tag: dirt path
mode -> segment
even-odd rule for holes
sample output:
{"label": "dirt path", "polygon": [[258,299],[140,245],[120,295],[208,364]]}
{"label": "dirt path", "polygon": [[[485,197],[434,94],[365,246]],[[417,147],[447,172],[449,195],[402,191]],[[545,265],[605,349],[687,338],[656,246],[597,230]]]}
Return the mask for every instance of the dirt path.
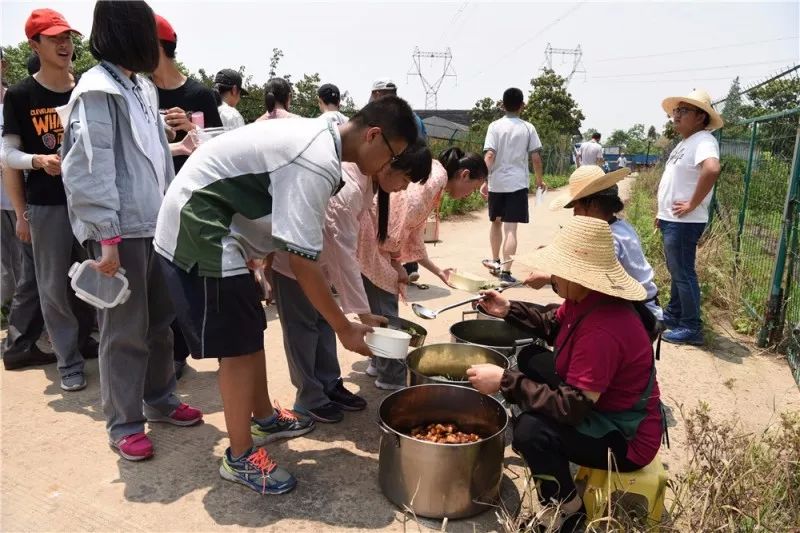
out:
{"label": "dirt path", "polygon": [[[261,528],[300,531],[402,529],[402,514],[384,499],[377,485],[379,431],[374,426],[375,409],[383,395],[364,373],[367,364],[362,357],[341,350],[340,358],[345,379],[353,390],[360,390],[371,404],[364,413],[347,414],[343,424],[323,425],[304,437],[270,446],[270,452],[299,478],[298,490],[287,496],[263,497],[220,479],[216,470],[226,445],[221,402],[216,388],[216,361],[191,361],[192,368],[178,386],[183,400],[204,408],[206,424],[196,428],[150,427],[157,454],[153,460],[138,465],[121,459],[108,449],[100,407],[96,360],[87,364],[89,387],[81,392],[66,394],[59,389],[55,367],[1,373],[0,447],[2,456],[0,527],[5,531],[82,530],[104,531],[115,530],[202,531]],[[663,345],[658,369],[662,392],[671,410],[672,450],[662,451],[662,458],[673,471],[683,460],[683,430],[678,407],[692,407],[700,400],[708,402],[716,416],[737,415],[745,426],[754,430],[767,426],[777,410],[800,409],[800,395],[785,363],[730,341],[721,341],[713,351]],[[428,248],[437,264],[482,273],[479,261],[488,255],[488,225],[485,211],[441,224],[442,244]],[[271,307],[266,339],[271,397],[291,407],[295,393],[288,376],[279,323]],[[533,223],[520,231],[520,252],[547,243],[569,215],[566,209],[554,214],[539,206],[533,210]],[[409,299],[437,306],[463,298],[465,294],[447,288],[425,271],[421,280],[431,286],[427,291],[409,290]],[[449,341],[448,326],[462,318],[456,309],[424,324],[429,330],[428,342]],[[491,531],[497,529],[497,519],[489,511],[473,519],[449,524],[448,531]],[[551,290],[511,289],[509,297],[545,303],[558,300]],[[409,307],[402,307],[401,316],[413,318]],[[509,449],[509,464],[518,465]],[[515,273],[524,274],[524,266],[516,266]]]}

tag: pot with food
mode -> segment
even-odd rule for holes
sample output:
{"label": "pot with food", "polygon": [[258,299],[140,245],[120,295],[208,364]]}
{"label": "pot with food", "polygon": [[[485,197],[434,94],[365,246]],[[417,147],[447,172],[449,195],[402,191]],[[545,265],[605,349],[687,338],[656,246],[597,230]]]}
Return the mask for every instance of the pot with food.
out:
{"label": "pot with food", "polygon": [[470,516],[491,508],[497,499],[501,480],[505,445],[504,435],[508,420],[507,412],[498,401],[471,388],[442,384],[431,384],[409,387],[391,394],[384,399],[378,409],[378,423],[382,432],[379,459],[379,483],[386,497],[399,507],[411,509],[418,517],[457,519]]}
{"label": "pot with food", "polygon": [[402,318],[396,317],[387,317],[388,323],[388,328],[403,331],[412,336],[409,346],[414,347],[414,348],[423,346],[427,335],[427,330],[418,324]]}
{"label": "pot with food", "polygon": [[470,387],[466,372],[472,365],[486,363],[498,365],[505,369],[510,368],[508,359],[496,351],[485,347],[454,343],[441,343],[428,345],[411,351],[406,358],[407,368],[407,382],[408,386],[436,383],[445,383]]}
{"label": "pot with food", "polygon": [[521,349],[530,344],[543,342],[522,329],[505,321],[476,319],[474,320],[463,320],[454,324],[450,328],[451,337],[453,342],[483,346],[494,350],[512,360],[512,367],[515,362],[515,358]]}

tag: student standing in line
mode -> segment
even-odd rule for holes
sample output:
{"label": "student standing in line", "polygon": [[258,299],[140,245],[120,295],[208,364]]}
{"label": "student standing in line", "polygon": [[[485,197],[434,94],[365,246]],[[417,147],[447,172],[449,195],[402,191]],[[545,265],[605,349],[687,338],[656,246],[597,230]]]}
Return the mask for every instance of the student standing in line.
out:
{"label": "student standing in line", "polygon": [[153,444],[144,432],[144,422],[161,422],[188,427],[202,421],[202,412],[181,402],[175,394],[176,381],[172,357],[172,335],[170,327],[174,314],[160,266],[152,244],[159,208],[174,173],[164,123],[158,111],[158,99],[155,86],[136,72],[151,72],[158,63],[158,46],[152,9],[145,2],[97,1],[89,47],[99,64],[83,74],[67,105],[57,109],[66,128],[63,143],[63,173],[71,230],[95,260],[94,268],[110,277],[123,267],[132,292],[126,303],[98,311],[101,341],[99,365],[102,403],[111,445],[127,460],[137,461],[153,456]]}
{"label": "student standing in line", "polygon": [[319,110],[323,113],[320,117],[330,121],[338,125],[345,123],[348,119],[345,115],[340,112],[340,106],[341,94],[338,87],[332,84],[324,84],[317,90]]}
{"label": "student standing in line", "polygon": [[219,96],[218,109],[222,124],[226,130],[234,129],[246,125],[242,116],[236,108],[242,97],[250,95],[242,86],[243,81],[240,73],[232,69],[222,69],[216,75],[214,81],[214,89]]}
{"label": "student standing in line", "polygon": [[299,117],[289,111],[291,105],[292,91],[292,86],[287,80],[283,78],[276,77],[269,80],[265,87],[265,107],[266,111],[262,116],[257,119],[258,121],[274,119]]}

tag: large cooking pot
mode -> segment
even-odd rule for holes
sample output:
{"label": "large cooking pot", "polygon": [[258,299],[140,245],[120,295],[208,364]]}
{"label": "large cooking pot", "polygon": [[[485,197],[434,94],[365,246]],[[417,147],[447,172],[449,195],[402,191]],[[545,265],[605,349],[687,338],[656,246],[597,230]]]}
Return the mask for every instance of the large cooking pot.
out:
{"label": "large cooking pot", "polygon": [[530,333],[505,321],[476,319],[477,320],[463,320],[452,325],[450,331],[452,340],[457,343],[464,343],[487,347],[494,350],[511,359],[515,357],[522,348],[535,342],[541,342]]}
{"label": "large cooking pot", "polygon": [[509,362],[507,358],[496,351],[485,347],[467,344],[449,343],[442,343],[425,346],[411,351],[406,358],[407,368],[407,382],[409,386],[446,382],[451,384],[471,387],[466,375],[467,369],[474,364],[489,363],[498,365],[505,369],[509,368]]}
{"label": "large cooking pot", "polygon": [[[413,386],[393,393],[384,399],[378,409],[378,423],[382,432],[379,457],[379,482],[384,495],[398,507],[411,509],[418,517],[456,519],[471,516],[488,509],[497,500],[502,473],[505,443],[504,435],[508,420],[507,412],[498,401],[471,388],[443,384]],[[407,435],[413,427],[439,422],[454,423],[463,431],[476,433],[484,437],[480,441],[466,444],[441,444],[417,440]]]}

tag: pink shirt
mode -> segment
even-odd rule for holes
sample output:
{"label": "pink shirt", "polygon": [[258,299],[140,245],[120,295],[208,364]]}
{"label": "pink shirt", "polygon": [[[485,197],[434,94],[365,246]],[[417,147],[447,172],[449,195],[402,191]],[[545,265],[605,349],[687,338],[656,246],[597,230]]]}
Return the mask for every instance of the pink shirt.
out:
{"label": "pink shirt", "polygon": [[392,259],[402,263],[411,262],[427,258],[424,240],[425,224],[429,215],[438,206],[439,200],[447,184],[447,172],[438,161],[433,160],[431,173],[425,184],[410,184],[406,190],[391,195],[388,235],[386,241],[380,245],[377,240],[377,210],[375,204],[362,217],[359,235],[358,258],[362,273],[376,286],[392,294],[398,294],[402,291],[399,285],[397,272],[391,263]]}
{"label": "pink shirt", "polygon": [[[320,263],[328,280],[337,290],[341,307],[345,313],[369,313],[370,309],[361,277],[359,265],[356,258],[359,235],[359,219],[372,205],[374,196],[372,179],[362,174],[354,163],[342,163],[342,177],[346,185],[329,201],[323,233],[323,248],[320,258]],[[272,266],[274,270],[285,276],[295,279],[289,264],[289,256],[287,252],[277,251]]]}
{"label": "pink shirt", "polygon": [[300,116],[285,110],[281,108],[275,107],[274,111],[265,113],[257,119],[258,121],[263,120],[276,119],[291,118],[295,118]]}

